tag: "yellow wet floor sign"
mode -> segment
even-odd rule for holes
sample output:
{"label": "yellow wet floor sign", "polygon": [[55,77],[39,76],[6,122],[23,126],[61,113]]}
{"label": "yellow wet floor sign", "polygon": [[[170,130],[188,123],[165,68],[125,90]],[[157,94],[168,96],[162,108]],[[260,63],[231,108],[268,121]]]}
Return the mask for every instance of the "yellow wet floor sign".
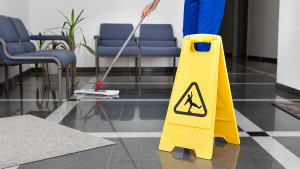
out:
{"label": "yellow wet floor sign", "polygon": [[[211,159],[212,155],[215,136],[223,137],[229,143],[236,144],[240,144],[237,126],[228,78],[222,41],[221,37],[217,35],[199,34],[187,36],[184,39],[175,80],[173,87],[166,118],[160,142],[159,149],[165,151],[171,152],[176,147],[186,148],[195,150],[196,156],[200,158]],[[210,43],[212,48],[207,52],[199,52],[194,49],[194,44],[200,42]]]}

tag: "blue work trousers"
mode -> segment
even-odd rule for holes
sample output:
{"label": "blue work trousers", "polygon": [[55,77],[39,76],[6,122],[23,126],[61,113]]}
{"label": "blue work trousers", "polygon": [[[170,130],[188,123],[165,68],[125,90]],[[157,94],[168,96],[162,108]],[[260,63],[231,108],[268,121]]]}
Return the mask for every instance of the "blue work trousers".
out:
{"label": "blue work trousers", "polygon": [[[226,0],[185,0],[184,11],[183,32],[184,36],[194,34],[218,34],[223,17],[224,13],[225,6]],[[195,46],[197,51],[208,51],[210,48],[210,44],[204,43],[197,43]]]}

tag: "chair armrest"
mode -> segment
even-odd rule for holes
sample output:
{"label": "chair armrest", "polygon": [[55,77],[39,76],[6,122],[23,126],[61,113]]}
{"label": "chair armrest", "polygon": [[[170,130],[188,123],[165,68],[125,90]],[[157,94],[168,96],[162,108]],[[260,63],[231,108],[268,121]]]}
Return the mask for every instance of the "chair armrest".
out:
{"label": "chair armrest", "polygon": [[94,37],[95,41],[96,39],[100,39],[100,36],[96,35]]}
{"label": "chair armrest", "polygon": [[33,35],[29,37],[31,38],[29,39],[34,40],[64,40],[64,41],[69,39],[68,36],[53,35]]}
{"label": "chair armrest", "polygon": [[13,56],[8,53],[7,46],[6,42],[1,38],[0,39],[0,44],[2,44],[2,46],[3,52],[6,57],[11,60],[23,60],[21,61],[26,60],[26,61],[39,60],[51,60],[55,62],[56,64],[57,62],[58,67],[61,68],[61,62],[57,58],[50,56],[23,56],[15,55]]}
{"label": "chair armrest", "polygon": [[75,43],[72,39],[67,36],[59,35],[34,35],[30,36],[30,39],[33,40],[56,40],[65,41],[69,40],[70,41],[72,46],[70,50],[74,51],[75,49]]}

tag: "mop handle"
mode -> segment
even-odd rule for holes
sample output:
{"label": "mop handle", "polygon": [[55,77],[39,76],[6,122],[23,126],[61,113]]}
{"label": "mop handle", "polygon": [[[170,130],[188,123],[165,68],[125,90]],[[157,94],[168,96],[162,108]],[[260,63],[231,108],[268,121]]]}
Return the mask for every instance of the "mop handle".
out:
{"label": "mop handle", "polygon": [[[141,18],[141,19],[138,24],[135,28],[131,33],[122,47],[115,58],[114,59],[112,63],[104,75],[101,80],[103,82],[114,65],[116,61],[120,56],[127,45],[129,41],[135,33],[136,31],[143,21],[145,17]],[[153,1],[149,6],[147,10],[147,12],[150,10],[153,5],[155,1],[156,0],[153,0]]]}

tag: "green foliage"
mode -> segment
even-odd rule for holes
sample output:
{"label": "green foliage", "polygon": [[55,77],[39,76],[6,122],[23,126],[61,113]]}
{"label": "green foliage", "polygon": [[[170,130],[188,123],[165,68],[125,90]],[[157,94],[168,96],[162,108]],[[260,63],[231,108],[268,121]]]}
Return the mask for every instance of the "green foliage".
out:
{"label": "green foliage", "polygon": [[[65,19],[65,20],[62,27],[61,28],[62,35],[67,36],[75,42],[75,48],[82,46],[87,49],[90,53],[94,55],[95,53],[95,52],[92,48],[87,45],[85,37],[81,27],[78,26],[83,20],[87,18],[88,17],[82,17],[84,10],[81,10],[81,11],[78,16],[75,17],[75,12],[73,8],[71,14],[70,18],[68,18],[65,14],[58,10],[62,15]],[[82,39],[78,45],[75,41],[75,33],[78,32],[82,35]],[[68,39],[66,42],[68,45],[71,50],[72,44]]]}

